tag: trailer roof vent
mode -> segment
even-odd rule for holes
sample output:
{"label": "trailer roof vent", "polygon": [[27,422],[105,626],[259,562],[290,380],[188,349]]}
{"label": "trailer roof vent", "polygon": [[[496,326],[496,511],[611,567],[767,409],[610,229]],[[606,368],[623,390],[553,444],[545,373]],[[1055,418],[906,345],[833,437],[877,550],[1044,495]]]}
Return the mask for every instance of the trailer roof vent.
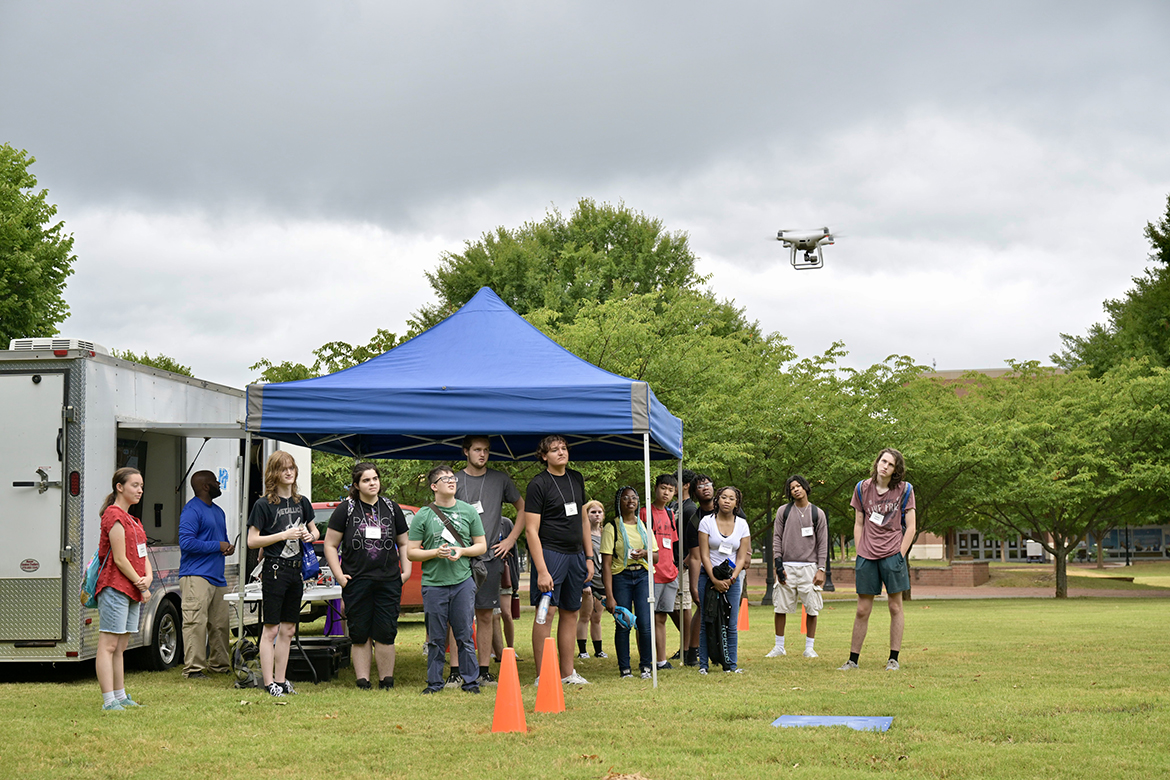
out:
{"label": "trailer roof vent", "polygon": [[64,351],[82,351],[105,355],[109,355],[108,349],[103,346],[87,340],[55,338],[26,338],[22,339],[11,339],[8,350],[27,352],[51,351],[55,352]]}

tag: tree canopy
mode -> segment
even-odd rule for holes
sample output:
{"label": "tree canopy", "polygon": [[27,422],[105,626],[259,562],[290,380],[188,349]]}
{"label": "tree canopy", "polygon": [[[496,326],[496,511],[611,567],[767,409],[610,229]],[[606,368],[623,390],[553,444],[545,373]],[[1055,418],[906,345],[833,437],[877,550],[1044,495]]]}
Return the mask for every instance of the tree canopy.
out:
{"label": "tree canopy", "polygon": [[1144,233],[1151,246],[1150,261],[1155,265],[1133,280],[1135,285],[1123,298],[1106,300],[1104,304],[1108,322],[1094,324],[1084,336],[1061,334],[1064,350],[1051,356],[1057,365],[1069,370],[1079,367],[1087,368],[1092,376],[1100,377],[1110,368],[1127,360],[1144,358],[1152,365],[1165,367],[1170,366],[1170,196],[1168,196],[1165,215],[1156,223],[1147,223]]}
{"label": "tree canopy", "polygon": [[704,281],[695,272],[695,257],[684,233],[666,231],[659,220],[631,210],[623,204],[613,205],[582,198],[567,218],[553,207],[540,222],[528,222],[513,230],[502,226],[481,236],[478,241],[468,241],[462,253],[443,253],[435,270],[425,273],[438,302],[421,307],[412,320],[412,330],[418,332],[437,323],[470,300],[481,287],[490,286],[505,303],[522,316],[539,309],[558,311],[564,321],[572,321],[581,306],[607,301],[615,294],[665,292],[695,288]]}
{"label": "tree canopy", "polygon": [[152,356],[146,351],[140,356],[129,350],[123,350],[111,349],[111,355],[117,358],[149,366],[185,376],[193,377],[190,367],[181,364],[176,360],[162,353]]}
{"label": "tree canopy", "polygon": [[47,190],[35,191],[37,180],[29,169],[36,159],[6,143],[0,145],[0,341],[5,349],[12,338],[54,336],[69,310],[63,298],[67,277],[74,272],[73,237],[64,233],[64,222],[52,223],[58,209],[47,201]]}

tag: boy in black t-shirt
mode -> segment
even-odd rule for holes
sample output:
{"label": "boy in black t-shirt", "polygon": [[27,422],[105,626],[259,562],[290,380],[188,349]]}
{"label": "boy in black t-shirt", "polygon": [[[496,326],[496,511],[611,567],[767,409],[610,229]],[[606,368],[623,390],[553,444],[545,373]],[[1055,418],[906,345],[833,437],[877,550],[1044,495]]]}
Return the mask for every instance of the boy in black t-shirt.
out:
{"label": "boy in black t-shirt", "polygon": [[[530,596],[532,605],[536,606],[545,593],[551,593],[551,605],[558,608],[557,645],[562,683],[583,684],[589,682],[573,669],[576,626],[584,583],[593,578],[592,541],[588,519],[580,509],[587,500],[583,477],[580,473],[568,467],[569,451],[566,440],[560,435],[549,435],[540,442],[537,453],[548,467],[530,481],[524,503],[524,514],[531,567]],[[533,623],[533,653],[539,675],[545,639],[551,635],[552,619],[543,624]]]}
{"label": "boy in black t-shirt", "polygon": [[264,687],[275,698],[295,693],[292,684],[285,679],[290,645],[300,613],[303,584],[301,577],[302,541],[312,542],[319,537],[310,500],[298,494],[296,480],[299,472],[294,459],[288,452],[278,451],[269,456],[264,473],[265,495],[254,504],[249,518],[247,544],[250,549],[264,548],[262,575],[263,613],[264,624],[259,650]]}

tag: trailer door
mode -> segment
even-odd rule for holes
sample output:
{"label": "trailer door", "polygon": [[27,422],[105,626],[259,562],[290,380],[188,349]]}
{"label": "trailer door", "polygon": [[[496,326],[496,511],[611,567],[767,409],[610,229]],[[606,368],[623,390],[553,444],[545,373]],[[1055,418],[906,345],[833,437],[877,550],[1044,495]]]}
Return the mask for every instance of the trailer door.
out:
{"label": "trailer door", "polygon": [[66,382],[64,372],[0,374],[0,486],[0,640],[63,640],[63,519],[62,459],[66,438],[62,429]]}

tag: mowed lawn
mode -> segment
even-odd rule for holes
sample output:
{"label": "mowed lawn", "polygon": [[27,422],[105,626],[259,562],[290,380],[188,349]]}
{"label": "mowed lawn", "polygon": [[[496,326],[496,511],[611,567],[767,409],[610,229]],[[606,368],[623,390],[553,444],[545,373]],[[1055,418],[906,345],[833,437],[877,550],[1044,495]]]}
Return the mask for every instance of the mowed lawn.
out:
{"label": "mowed lawn", "polygon": [[[233,690],[224,679],[185,682],[178,672],[130,674],[128,688],[147,708],[103,714],[91,664],[64,671],[4,668],[0,694],[7,729],[1,751],[5,777],[99,778],[374,777],[413,778],[602,778],[628,774],[651,778],[851,778],[890,774],[910,778],[1170,777],[1170,663],[1166,601],[1157,599],[1006,600],[909,602],[901,672],[885,673],[888,615],[879,601],[859,672],[835,671],[847,655],[854,606],[840,602],[826,606],[817,642],[820,659],[802,659],[803,637],[790,630],[788,658],[763,659],[773,642],[771,608],[752,607],[750,629],[741,635],[740,665],[747,673],[700,676],[691,668],[662,672],[657,691],[645,680],[619,680],[614,659],[578,661],[578,668],[593,684],[565,690],[566,712],[536,715],[529,631],[532,612],[526,609],[519,628],[520,673],[529,734],[492,734],[493,689],[477,697],[454,690],[425,698],[421,618],[405,617],[399,637],[395,691],[359,692],[348,668],[334,683],[299,685],[300,694],[279,705],[258,690]],[[784,714],[892,716],[893,727],[884,734],[840,728],[776,729],[770,723]]]}

